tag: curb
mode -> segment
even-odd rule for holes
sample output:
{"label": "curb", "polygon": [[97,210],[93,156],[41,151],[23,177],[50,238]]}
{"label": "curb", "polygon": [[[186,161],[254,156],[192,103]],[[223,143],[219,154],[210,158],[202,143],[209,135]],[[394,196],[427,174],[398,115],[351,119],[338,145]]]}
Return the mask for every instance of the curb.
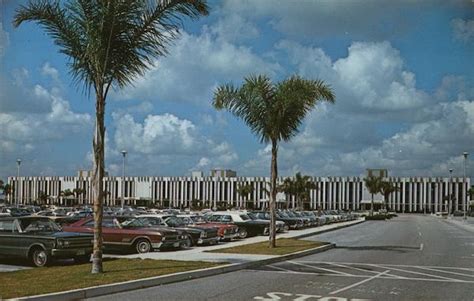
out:
{"label": "curb", "polygon": [[474,226],[472,226],[468,224],[463,223],[463,221],[459,221],[450,219],[444,219],[443,222],[448,223],[462,229],[467,231],[470,232],[474,232]]}
{"label": "curb", "polygon": [[[242,263],[229,264],[222,266],[186,272],[182,272],[173,274],[135,280],[86,288],[72,290],[61,292],[32,296],[8,299],[9,300],[26,300],[30,301],[57,300],[74,300],[83,299],[127,291],[141,289],[156,286],[199,278],[207,277],[236,271],[249,268],[253,268],[265,265],[315,254],[329,250],[337,246],[333,243],[329,243],[325,245],[310,249],[270,258]],[[296,236],[291,238],[302,238],[316,235],[348,227],[359,224],[366,220],[360,220],[360,222],[329,229],[315,233],[308,233]]]}

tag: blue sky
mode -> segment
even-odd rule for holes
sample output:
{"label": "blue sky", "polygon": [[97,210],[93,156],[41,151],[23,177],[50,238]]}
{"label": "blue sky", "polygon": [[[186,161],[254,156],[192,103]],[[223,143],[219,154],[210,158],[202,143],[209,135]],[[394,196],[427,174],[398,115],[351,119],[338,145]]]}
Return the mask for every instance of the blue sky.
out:
{"label": "blue sky", "polygon": [[[450,167],[457,174],[462,175],[462,151],[474,152],[474,65],[474,3],[470,1],[299,1],[297,5],[290,1],[229,1],[210,1],[211,14],[195,22],[187,22],[180,38],[171,46],[167,57],[157,59],[155,65],[144,77],[136,79],[134,86],[113,92],[108,99],[106,124],[107,128],[106,167],[111,174],[121,174],[121,149],[128,150],[127,173],[134,175],[188,175],[193,169],[207,172],[212,168],[229,168],[237,170],[240,175],[267,175],[269,171],[269,149],[250,133],[242,122],[223,112],[217,112],[209,105],[216,85],[231,82],[238,85],[246,75],[265,73],[277,82],[293,74],[326,80],[335,90],[336,105],[320,105],[308,116],[296,138],[280,147],[280,174],[290,175],[298,171],[312,175],[361,175],[366,168],[386,168],[394,175],[447,175]],[[10,25],[14,11],[21,1],[4,1],[0,2],[0,179],[16,173],[16,158],[22,158],[22,175],[74,175],[77,169],[91,168],[91,146],[95,102],[71,82],[64,57],[37,24],[24,24],[16,30]]]}

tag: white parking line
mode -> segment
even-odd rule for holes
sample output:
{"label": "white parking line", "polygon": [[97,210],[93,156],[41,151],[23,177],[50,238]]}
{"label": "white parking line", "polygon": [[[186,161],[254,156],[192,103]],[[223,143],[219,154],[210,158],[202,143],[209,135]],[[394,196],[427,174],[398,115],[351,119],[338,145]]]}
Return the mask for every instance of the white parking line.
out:
{"label": "white parking line", "polygon": [[474,274],[468,275],[469,274],[460,273],[449,271],[439,270],[431,268],[424,267],[420,267],[419,265],[418,269],[422,269],[432,271],[443,273],[447,273],[457,275],[469,277],[474,277]]}
{"label": "white parking line", "polygon": [[420,251],[423,251],[424,244],[422,242],[420,245]]}
{"label": "white parking line", "polygon": [[[356,262],[335,262],[315,261],[306,261],[302,260],[304,261],[298,261],[296,262],[305,263],[315,263],[328,264],[333,263],[349,265],[367,265],[371,266],[374,265],[370,263]],[[421,267],[433,268],[438,269],[453,269],[470,271],[474,271],[474,267],[471,268],[461,267],[437,266],[421,266]],[[379,263],[379,265],[381,265],[391,267],[420,267],[420,266],[412,265],[402,265],[383,263]],[[297,261],[292,261],[295,262]]]}
{"label": "white parking line", "polygon": [[[393,270],[395,270],[407,273],[416,274],[431,277],[433,277],[446,280],[455,281],[459,281],[458,279],[448,278],[446,277],[429,274],[419,272],[403,269],[396,268],[394,267],[389,267]],[[381,268],[388,268],[388,267],[381,265],[372,264],[370,265],[375,266]]]}
{"label": "white parking line", "polygon": [[[334,263],[330,263],[328,264],[332,265],[345,268],[356,270],[364,272],[372,273],[377,274],[379,274],[380,273],[376,271],[366,270],[368,269],[363,269],[347,265],[338,264]],[[397,275],[389,274],[387,274],[387,275],[398,278],[404,278]]]}
{"label": "white parking line", "polygon": [[378,274],[366,279],[361,281],[345,287],[329,293],[329,295],[331,295],[347,290],[362,284],[372,280],[380,277],[381,276],[390,272],[390,270],[386,270],[386,271],[379,273]]}
{"label": "white parking line", "polygon": [[314,269],[327,271],[333,273],[339,274],[347,276],[351,276],[353,274],[350,274],[342,272],[335,270],[328,269],[320,267],[313,266],[302,263],[292,261],[288,261],[288,262],[293,264],[302,266],[307,267]]}

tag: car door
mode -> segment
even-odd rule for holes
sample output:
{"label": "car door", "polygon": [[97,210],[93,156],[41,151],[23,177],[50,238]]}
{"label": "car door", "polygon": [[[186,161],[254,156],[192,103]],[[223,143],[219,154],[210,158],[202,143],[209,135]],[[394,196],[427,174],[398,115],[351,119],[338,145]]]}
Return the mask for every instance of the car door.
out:
{"label": "car door", "polygon": [[18,235],[19,234],[13,219],[7,219],[3,220],[0,220],[0,255],[13,255],[18,254],[17,246],[21,239]]}

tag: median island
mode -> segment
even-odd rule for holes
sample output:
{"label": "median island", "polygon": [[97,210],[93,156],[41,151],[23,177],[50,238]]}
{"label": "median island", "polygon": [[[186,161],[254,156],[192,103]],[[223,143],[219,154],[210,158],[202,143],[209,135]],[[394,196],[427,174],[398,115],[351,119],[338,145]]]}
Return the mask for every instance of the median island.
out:
{"label": "median island", "polygon": [[36,295],[91,287],[128,281],[158,276],[213,267],[221,265],[220,263],[216,263],[195,261],[153,260],[151,259],[104,259],[103,265],[104,269],[104,273],[100,274],[91,274],[91,264],[59,266],[54,266],[42,268],[36,268],[11,272],[0,272],[0,296],[4,299]]}
{"label": "median island", "polygon": [[330,243],[325,242],[313,241],[302,240],[291,238],[282,238],[276,240],[276,248],[269,248],[269,244],[268,241],[243,245],[232,247],[212,250],[205,252],[218,253],[248,254],[263,255],[283,255],[315,248],[329,244]]}

